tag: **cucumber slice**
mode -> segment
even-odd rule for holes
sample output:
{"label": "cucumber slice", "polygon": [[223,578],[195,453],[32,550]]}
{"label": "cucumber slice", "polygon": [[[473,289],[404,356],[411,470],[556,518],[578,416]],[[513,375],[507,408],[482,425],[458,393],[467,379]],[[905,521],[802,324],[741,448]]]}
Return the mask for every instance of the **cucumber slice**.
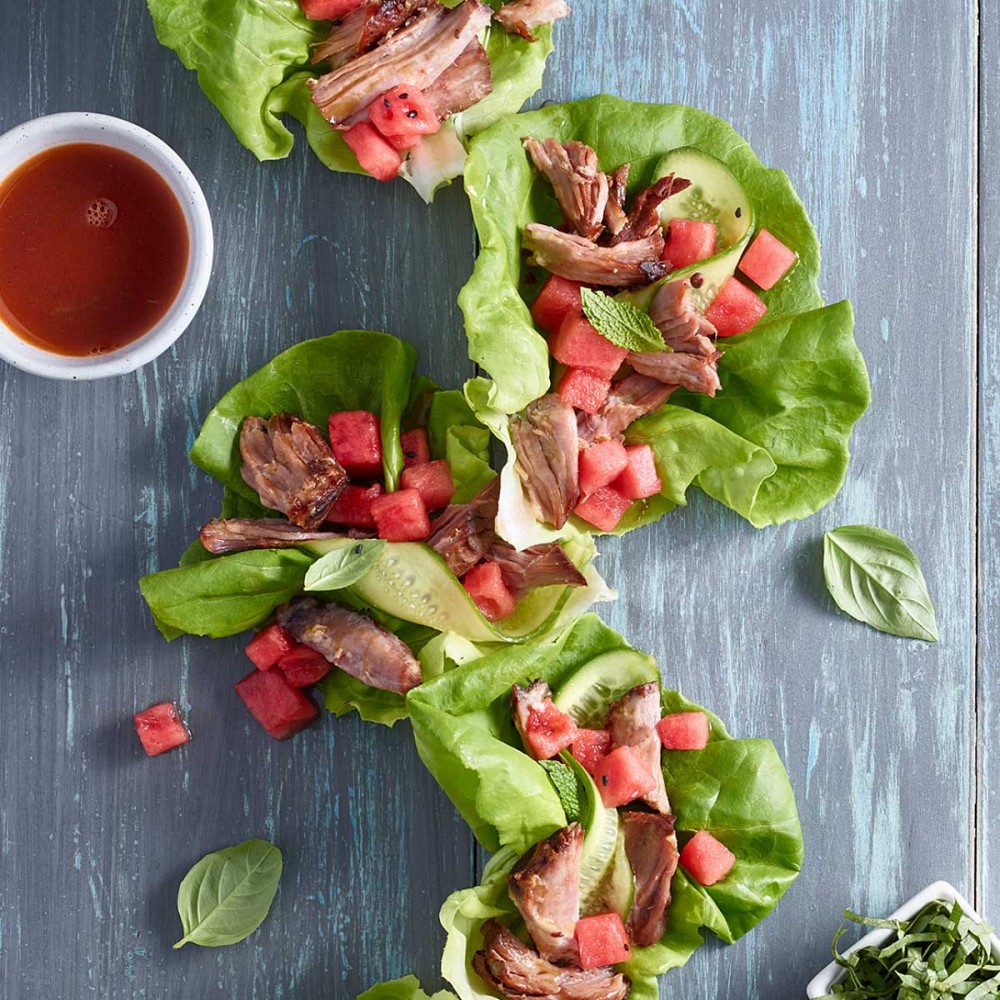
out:
{"label": "cucumber slice", "polygon": [[624,831],[620,829],[611,861],[604,878],[597,888],[592,910],[580,910],[583,916],[614,911],[625,921],[632,907],[635,893],[635,879],[625,850]]}
{"label": "cucumber slice", "polygon": [[598,656],[568,679],[554,694],[553,701],[557,708],[571,716],[578,726],[589,728],[603,728],[610,704],[636,686],[659,679],[659,670],[653,658],[633,650],[620,650]]}
{"label": "cucumber slice", "polygon": [[570,754],[564,753],[563,758],[573,769],[583,788],[585,801],[581,821],[585,831],[580,870],[580,884],[581,912],[585,914],[597,912],[610,873],[613,869],[620,836],[620,824],[617,809],[604,807],[598,788],[590,776]]}

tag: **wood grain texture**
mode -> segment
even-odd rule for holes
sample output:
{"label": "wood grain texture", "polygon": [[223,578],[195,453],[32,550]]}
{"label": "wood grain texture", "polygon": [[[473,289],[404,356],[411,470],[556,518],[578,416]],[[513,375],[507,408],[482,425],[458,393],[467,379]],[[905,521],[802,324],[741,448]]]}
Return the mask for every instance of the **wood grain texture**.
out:
{"label": "wood grain texture", "polygon": [[[477,859],[467,830],[421,768],[404,725],[391,731],[333,718],[289,744],[271,744],[248,719],[229,687],[245,670],[237,642],[160,641],[134,588],[139,574],[173,564],[197,525],[216,510],[219,490],[184,458],[202,417],[221,391],[288,344],[344,326],[380,327],[413,340],[424,371],[451,385],[469,375],[455,294],[472,267],[475,236],[461,191],[452,187],[426,209],[407,187],[330,174],[300,149],[289,162],[261,165],[242,149],[171,53],[158,48],[141,0],[0,4],[0,130],[39,114],[81,108],[125,116],[161,135],[186,158],[206,189],[218,236],[214,281],[199,319],[171,353],[135,375],[91,385],[59,385],[0,369],[0,566],[0,996],[19,1000],[152,997],[341,998],[411,968],[433,984],[441,945],[435,911],[447,892],[472,880]],[[826,297],[853,299],[876,400],[858,431],[848,485],[834,505],[808,522],[758,532],[702,497],[655,527],[603,545],[602,570],[622,591],[606,619],[662,662],[667,681],[720,712],[736,734],[773,737],[797,790],[808,845],[805,873],[773,917],[732,949],[708,946],[664,982],[663,995],[775,1000],[796,996],[827,953],[843,905],[881,913],[938,876],[979,895],[1000,920],[1000,867],[991,863],[988,818],[1000,803],[998,690],[988,660],[997,604],[991,572],[984,572],[978,678],[975,652],[975,6],[972,0],[834,0],[796,5],[765,0],[580,1],[573,19],[563,23],[540,103],[609,91],[632,99],[691,102],[730,119],[766,163],[788,170],[822,237]],[[824,529],[864,520],[901,533],[921,557],[941,621],[942,642],[935,646],[880,635],[838,614],[822,588],[819,540]],[[200,855],[249,836],[273,837],[285,852],[286,872],[272,915],[252,941],[230,949],[169,951],[178,929],[173,900],[180,877]],[[998,252],[983,243],[982,352],[982,565],[1000,567],[995,470],[1000,438],[987,406],[995,395]],[[131,732],[131,712],[166,696],[188,705],[196,739],[186,751],[147,762]],[[1000,93],[991,80],[983,94],[984,149],[996,147]],[[997,222],[1000,190],[990,181],[982,218]],[[995,9],[984,19],[984,51],[1000,37]],[[987,735],[977,777],[976,725]]]}

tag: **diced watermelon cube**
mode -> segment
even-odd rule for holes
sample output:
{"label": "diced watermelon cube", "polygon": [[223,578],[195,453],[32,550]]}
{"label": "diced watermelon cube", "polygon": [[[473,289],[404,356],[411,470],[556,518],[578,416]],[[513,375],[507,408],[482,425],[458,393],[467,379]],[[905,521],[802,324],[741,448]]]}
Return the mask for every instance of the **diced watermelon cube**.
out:
{"label": "diced watermelon cube", "polygon": [[768,309],[759,296],[733,276],[726,281],[704,315],[715,327],[720,337],[728,337],[743,333],[750,329],[763,317]]}
{"label": "diced watermelon cube", "polygon": [[421,136],[438,132],[441,128],[441,124],[432,106],[420,89],[408,84],[401,84],[380,95],[369,107],[369,119],[376,129],[385,137],[400,136]]}
{"label": "diced watermelon cube", "polygon": [[510,616],[516,608],[516,599],[504,583],[500,566],[494,561],[484,561],[474,566],[466,572],[462,580],[463,585],[482,614],[490,621],[497,621]]}
{"label": "diced watermelon cube", "polygon": [[428,435],[425,428],[418,428],[401,434],[401,445],[405,467],[427,463],[431,461],[431,456]]}
{"label": "diced watermelon cube", "polygon": [[352,478],[368,479],[382,477],[383,466],[380,418],[369,411],[359,410],[330,414],[328,425],[330,443],[334,456]]}
{"label": "diced watermelon cube", "polygon": [[341,133],[346,144],[353,150],[362,169],[380,181],[389,181],[396,177],[403,159],[401,152],[394,148],[378,130],[369,121],[361,121]]}
{"label": "diced watermelon cube", "polygon": [[766,230],[762,229],[755,237],[738,264],[738,269],[762,289],[769,290],[788,273],[797,260],[797,254]]}
{"label": "diced watermelon cube", "polygon": [[558,382],[557,391],[560,396],[567,404],[586,413],[593,414],[599,411],[607,398],[611,384],[611,380],[590,373],[582,369],[567,368]]}
{"label": "diced watermelon cube", "polygon": [[348,13],[360,6],[363,0],[301,0],[302,11],[307,18],[315,20],[337,20],[343,17]]}
{"label": "diced watermelon cube", "polygon": [[410,488],[382,495],[372,501],[371,510],[379,537],[394,542],[423,541],[431,535],[431,527],[426,507],[420,494],[416,489]]}
{"label": "diced watermelon cube", "polygon": [[543,286],[531,309],[532,318],[537,326],[547,332],[556,331],[568,313],[582,314],[581,283],[552,274]]}
{"label": "diced watermelon cube", "polygon": [[627,961],[631,956],[631,949],[627,933],[620,915],[616,911],[582,917],[576,923],[574,935],[578,951],[580,967],[585,971],[618,964]]}
{"label": "diced watermelon cube", "polygon": [[386,142],[394,149],[401,152],[407,151],[412,149],[419,145],[423,140],[423,135],[415,133],[414,134],[402,135],[384,136]]}
{"label": "diced watermelon cube", "polygon": [[598,764],[611,750],[611,733],[604,729],[599,730],[578,728],[576,737],[571,747],[571,753],[591,776],[595,775]]}
{"label": "diced watermelon cube", "polygon": [[613,750],[600,760],[595,769],[595,781],[600,791],[604,805],[609,808],[624,806],[640,798],[652,791],[656,781],[630,746],[622,746]]}
{"label": "diced watermelon cube", "polygon": [[659,494],[662,490],[662,483],[657,473],[654,453],[650,445],[634,445],[625,447],[628,458],[628,464],[624,470],[610,486],[624,497],[632,500],[643,499]]}
{"label": "diced watermelon cube", "polygon": [[603,531],[613,531],[632,504],[632,500],[623,496],[610,486],[599,488],[579,502],[574,509],[574,514]]}
{"label": "diced watermelon cube", "polygon": [[552,356],[561,363],[570,367],[580,368],[593,374],[610,380],[625,360],[628,351],[618,347],[602,336],[582,314],[573,312],[567,314],[558,328],[549,338],[549,349]]}
{"label": "diced watermelon cube", "polygon": [[581,493],[585,498],[598,489],[609,485],[625,470],[629,462],[625,446],[619,441],[613,439],[594,443],[579,453],[579,485]]}
{"label": "diced watermelon cube", "polygon": [[578,732],[576,725],[571,717],[557,708],[550,698],[545,698],[540,705],[530,707],[528,711],[523,735],[528,753],[536,760],[545,760],[552,759],[563,750],[572,745],[576,739]]}
{"label": "diced watermelon cube", "polygon": [[412,488],[418,491],[428,511],[438,510],[448,505],[455,493],[455,487],[449,464],[446,460],[438,460],[403,469],[400,480],[402,487],[407,489]]}
{"label": "diced watermelon cube", "polygon": [[375,528],[375,521],[371,511],[372,502],[383,493],[381,485],[377,483],[368,486],[349,484],[343,487],[331,506],[326,516],[327,521],[337,525],[360,528]]}
{"label": "diced watermelon cube", "polygon": [[710,728],[708,717],[704,712],[693,711],[688,712],[669,714],[663,717],[657,725],[657,729],[664,748],[670,750],[697,750],[704,749],[708,743]]}
{"label": "diced watermelon cube", "polygon": [[333,669],[333,665],[318,651],[304,644],[296,647],[285,655],[278,661],[277,666],[293,686],[299,688],[309,686],[316,683]]}
{"label": "diced watermelon cube", "polygon": [[289,738],[309,725],[320,716],[316,704],[298,688],[291,684],[283,672],[272,670],[267,672],[255,671],[245,677],[234,686],[237,693],[254,717],[273,738],[280,740]]}
{"label": "diced watermelon cube", "polygon": [[702,886],[711,886],[722,880],[730,872],[736,861],[735,855],[711,834],[706,831],[698,831],[684,846],[680,853],[680,865]]}
{"label": "diced watermelon cube", "polygon": [[257,633],[245,648],[246,654],[259,670],[269,670],[286,653],[290,651],[296,644],[295,639],[278,624],[274,623]]}
{"label": "diced watermelon cube", "polygon": [[134,715],[134,723],[137,734],[147,755],[155,756],[187,743],[190,739],[190,734],[173,702],[166,701],[154,705]]}
{"label": "diced watermelon cube", "polygon": [[717,228],[714,223],[687,219],[671,219],[665,234],[665,242],[662,259],[670,263],[674,269],[681,269],[715,255],[717,243]]}

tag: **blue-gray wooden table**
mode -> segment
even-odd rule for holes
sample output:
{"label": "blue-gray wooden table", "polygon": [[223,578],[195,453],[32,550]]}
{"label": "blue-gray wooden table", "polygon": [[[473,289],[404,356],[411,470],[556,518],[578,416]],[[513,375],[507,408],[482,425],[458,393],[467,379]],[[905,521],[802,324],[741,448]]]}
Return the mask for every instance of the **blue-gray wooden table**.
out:
{"label": "blue-gray wooden table", "polygon": [[[471,269],[477,244],[462,189],[453,185],[426,208],[408,187],[329,173],[301,147],[288,161],[260,165],[239,145],[172,53],[158,47],[142,0],[0,0],[0,131],[37,115],[79,108],[124,116],[159,134],[186,158],[205,188],[218,235],[214,278],[199,318],[172,351],[136,374],[86,385],[50,382],[0,369],[0,990],[3,1000],[162,998],[348,998],[377,980],[414,970],[434,986],[442,941],[435,914],[446,893],[472,882],[482,861],[459,817],[420,766],[405,723],[391,730],[333,717],[288,743],[273,743],[251,721],[230,687],[247,669],[237,641],[160,640],[135,588],[140,574],[173,565],[198,525],[217,510],[220,491],[184,457],[203,416],[225,388],[297,340],[345,327],[385,328],[416,343],[423,371],[450,385],[470,376],[455,295]],[[1000,753],[1000,684],[991,670],[991,644],[1000,643],[1000,335],[1000,82],[995,71],[1000,5],[969,0],[578,0],[534,104],[610,91],[634,99],[689,102],[730,119],[766,163],[786,169],[807,206],[824,246],[822,285],[828,299],[852,298],[875,401],[858,428],[848,481],[838,501],[809,521],[759,532],[702,496],[655,527],[601,545],[604,574],[621,588],[621,601],[602,613],[636,645],[658,656],[668,682],[722,714],[735,734],[772,737],[787,763],[799,801],[808,852],[804,874],[772,917],[731,949],[709,944],[663,983],[664,996],[788,1000],[824,962],[843,906],[881,914],[935,878],[948,878],[1000,921]],[[871,521],[903,535],[921,557],[941,622],[939,645],[882,636],[836,613],[821,584],[820,538],[826,528]],[[223,950],[170,949],[179,932],[174,900],[180,877],[201,854],[252,836],[271,838],[285,851],[286,872],[270,919],[250,941]],[[132,711],[165,697],[188,705],[195,740],[183,752],[147,761],[132,731]]]}

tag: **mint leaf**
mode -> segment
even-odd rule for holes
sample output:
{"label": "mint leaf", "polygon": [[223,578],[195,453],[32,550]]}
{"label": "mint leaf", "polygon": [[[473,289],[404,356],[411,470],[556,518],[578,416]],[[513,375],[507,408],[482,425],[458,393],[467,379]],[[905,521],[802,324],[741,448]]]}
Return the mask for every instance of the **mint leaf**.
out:
{"label": "mint leaf", "polygon": [[662,351],[666,349],[662,335],[647,314],[628,301],[614,298],[602,292],[582,287],[581,294],[583,311],[586,317],[599,333],[613,344],[626,350],[642,353]]}
{"label": "mint leaf", "polygon": [[342,589],[351,586],[367,574],[379,559],[386,543],[380,538],[350,542],[331,551],[319,559],[310,567],[305,576],[303,588],[307,591],[326,591]]}
{"label": "mint leaf", "polygon": [[568,823],[579,821],[582,815],[582,810],[580,794],[580,787],[576,777],[569,766],[557,760],[543,760],[538,762],[546,772],[560,799]]}

